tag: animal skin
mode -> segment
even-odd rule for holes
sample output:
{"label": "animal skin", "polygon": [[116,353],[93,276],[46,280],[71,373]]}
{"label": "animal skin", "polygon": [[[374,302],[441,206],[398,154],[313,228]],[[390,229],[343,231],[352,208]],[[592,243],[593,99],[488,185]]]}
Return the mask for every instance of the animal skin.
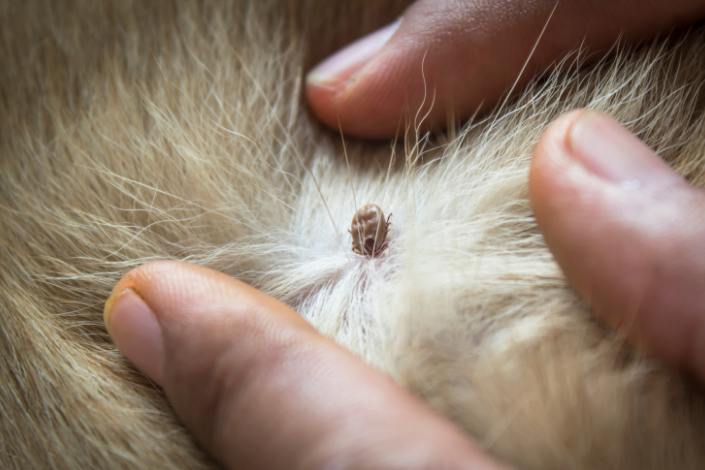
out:
{"label": "animal skin", "polygon": [[[389,376],[465,430],[489,453],[522,469],[705,469],[705,403],[702,390],[687,376],[641,354],[601,323],[571,290],[538,231],[526,194],[531,151],[548,124],[566,110],[584,106],[611,114],[651,146],[694,185],[705,186],[705,118],[701,89],[705,83],[705,30],[697,28],[636,48],[616,47],[607,60],[580,68],[581,57],[564,62],[493,112],[443,134],[419,135],[412,112],[405,136],[396,143],[347,140],[348,169],[340,135],[325,129],[309,114],[301,95],[304,71],[347,42],[394,20],[409,2],[366,0],[155,0],[0,0],[0,469],[217,469],[177,420],[161,392],[118,352],[102,324],[102,309],[112,287],[129,269],[154,260],[185,260],[240,278],[294,307],[310,324]],[[383,252],[372,258],[353,253],[348,229],[356,209],[369,202],[394,215]]]}

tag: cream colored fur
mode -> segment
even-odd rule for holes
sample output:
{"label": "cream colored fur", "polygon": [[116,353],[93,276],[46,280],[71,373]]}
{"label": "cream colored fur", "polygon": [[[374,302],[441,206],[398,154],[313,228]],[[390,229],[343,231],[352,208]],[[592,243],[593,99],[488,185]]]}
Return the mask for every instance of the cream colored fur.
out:
{"label": "cream colored fur", "polygon": [[[202,469],[215,467],[175,418],[159,389],[137,372],[113,346],[102,323],[102,306],[114,284],[131,268],[156,259],[186,260],[234,275],[290,304],[318,329],[387,374],[461,426],[489,452],[523,469],[705,469],[705,410],[702,392],[685,377],[641,356],[600,323],[572,292],[539,234],[527,200],[528,166],[533,146],[546,126],[563,111],[584,106],[610,113],[634,131],[696,185],[705,185],[705,119],[700,91],[705,81],[705,33],[696,31],[637,50],[619,50],[600,64],[579,71],[569,62],[490,116],[443,136],[419,137],[412,127],[400,144],[347,141],[348,171],[339,134],[325,130],[307,113],[301,94],[305,69],[348,41],[393,20],[408,2],[297,0],[247,1],[1,0],[0,9],[0,468]],[[372,202],[393,215],[386,253],[373,261],[353,254],[347,229],[358,206]]]}

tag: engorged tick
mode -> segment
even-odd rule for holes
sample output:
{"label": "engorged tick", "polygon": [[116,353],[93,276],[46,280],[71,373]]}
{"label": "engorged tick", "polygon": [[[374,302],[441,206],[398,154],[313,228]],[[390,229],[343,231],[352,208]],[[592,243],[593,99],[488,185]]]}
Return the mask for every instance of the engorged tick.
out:
{"label": "engorged tick", "polygon": [[387,245],[385,242],[388,231],[390,225],[389,220],[392,214],[386,219],[381,208],[374,204],[368,204],[358,209],[353,218],[350,232],[352,236],[352,249],[355,253],[369,257],[372,257],[384,249]]}

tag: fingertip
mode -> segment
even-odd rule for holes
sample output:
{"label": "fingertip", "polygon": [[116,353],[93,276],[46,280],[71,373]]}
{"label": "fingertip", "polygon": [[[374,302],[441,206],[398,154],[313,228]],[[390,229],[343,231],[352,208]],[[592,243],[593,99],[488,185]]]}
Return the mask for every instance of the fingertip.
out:
{"label": "fingertip", "polygon": [[316,117],[327,126],[348,136],[366,139],[383,139],[394,138],[400,130],[404,129],[402,120],[406,114],[403,93],[399,88],[389,89],[393,85],[383,71],[375,70],[368,71],[353,84],[331,85],[310,82],[306,84],[305,93],[310,108]]}
{"label": "fingertip", "polygon": [[572,128],[581,118],[588,111],[584,109],[577,109],[568,112],[562,115],[550,124],[545,130],[535,148],[531,165],[531,170],[538,170],[546,164],[566,157],[568,137]]}
{"label": "fingertip", "polygon": [[542,135],[534,150],[530,167],[529,178],[529,196],[531,205],[540,227],[544,232],[552,230],[555,213],[566,201],[572,199],[576,186],[570,181],[575,177],[579,178],[584,175],[582,170],[571,156],[568,147],[568,139],[573,127],[587,111],[583,109],[577,109],[564,114],[549,125]]}
{"label": "fingertip", "polygon": [[105,322],[111,337],[120,351],[141,371],[160,386],[162,385],[163,350],[161,329],[156,317],[150,308],[133,288],[125,288],[114,293],[106,303],[105,314]]}
{"label": "fingertip", "polygon": [[110,297],[106,303],[106,316],[109,316],[108,307],[113,297],[117,298],[117,294],[129,289],[134,291],[142,297],[151,290],[151,283],[155,276],[155,271],[158,272],[162,267],[175,262],[165,261],[158,261],[145,264],[132,269],[122,277],[111,291]]}
{"label": "fingertip", "polygon": [[[305,85],[305,95],[310,108],[314,115],[327,126],[333,129],[342,129],[346,134],[347,125],[347,117],[343,112],[343,120],[340,119],[340,111],[337,105],[336,96],[341,86],[333,86],[317,82],[311,82],[307,81]],[[344,128],[342,122],[346,121],[346,125]]]}
{"label": "fingertip", "polygon": [[705,204],[705,195],[701,190],[691,187],[652,150],[612,118],[598,112],[579,110],[560,117],[546,131],[536,146],[531,167],[529,184],[531,204],[539,227],[549,248],[575,290],[598,315],[638,347],[674,365],[690,369],[705,379],[705,288],[701,279],[705,278],[705,255],[700,248],[703,230],[700,215]]}
{"label": "fingertip", "polygon": [[354,42],[326,59],[311,70],[306,77],[307,84],[319,85],[333,87],[344,84],[367,65],[379,52],[394,34],[401,24],[401,18],[396,21]]}
{"label": "fingertip", "polygon": [[172,306],[164,308],[165,299],[174,305],[179,305],[179,299],[173,294],[188,290],[187,282],[183,282],[186,275],[196,267],[188,264],[169,261],[159,261],[136,267],[123,276],[113,289],[104,307],[103,317],[106,328],[117,347],[129,361],[158,385],[163,386],[164,339],[160,319],[166,318],[168,324],[170,315],[177,314]]}
{"label": "fingertip", "polygon": [[[384,67],[379,67],[379,56],[402,22],[402,18],[358,40],[334,54],[312,69],[306,76],[305,94],[312,111],[323,123],[334,129],[340,129],[348,135],[366,138],[381,138],[390,137],[393,131],[390,127],[386,117],[388,109],[384,104],[389,86]],[[382,88],[382,101],[378,95],[372,101],[369,92],[370,84],[375,88]],[[384,117],[380,119],[380,109]]]}

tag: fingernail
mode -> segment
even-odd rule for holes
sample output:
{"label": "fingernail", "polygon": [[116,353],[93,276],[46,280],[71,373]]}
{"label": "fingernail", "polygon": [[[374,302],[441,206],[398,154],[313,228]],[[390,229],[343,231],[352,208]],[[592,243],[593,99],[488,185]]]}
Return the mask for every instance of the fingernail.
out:
{"label": "fingernail", "polygon": [[152,380],[161,386],[162,376],[162,365],[163,355],[161,330],[155,315],[149,307],[133,289],[128,288],[114,294],[107,300],[104,311],[104,321],[113,340],[122,353],[139,369]]}
{"label": "fingernail", "polygon": [[368,35],[341,50],[318,65],[307,75],[306,82],[330,86],[340,85],[365,66],[379,51],[394,33],[401,22],[401,19]]}
{"label": "fingernail", "polygon": [[567,147],[588,171],[627,190],[634,190],[648,186],[660,185],[682,179],[648,146],[609,116],[595,111],[585,111],[573,125],[567,140]]}

